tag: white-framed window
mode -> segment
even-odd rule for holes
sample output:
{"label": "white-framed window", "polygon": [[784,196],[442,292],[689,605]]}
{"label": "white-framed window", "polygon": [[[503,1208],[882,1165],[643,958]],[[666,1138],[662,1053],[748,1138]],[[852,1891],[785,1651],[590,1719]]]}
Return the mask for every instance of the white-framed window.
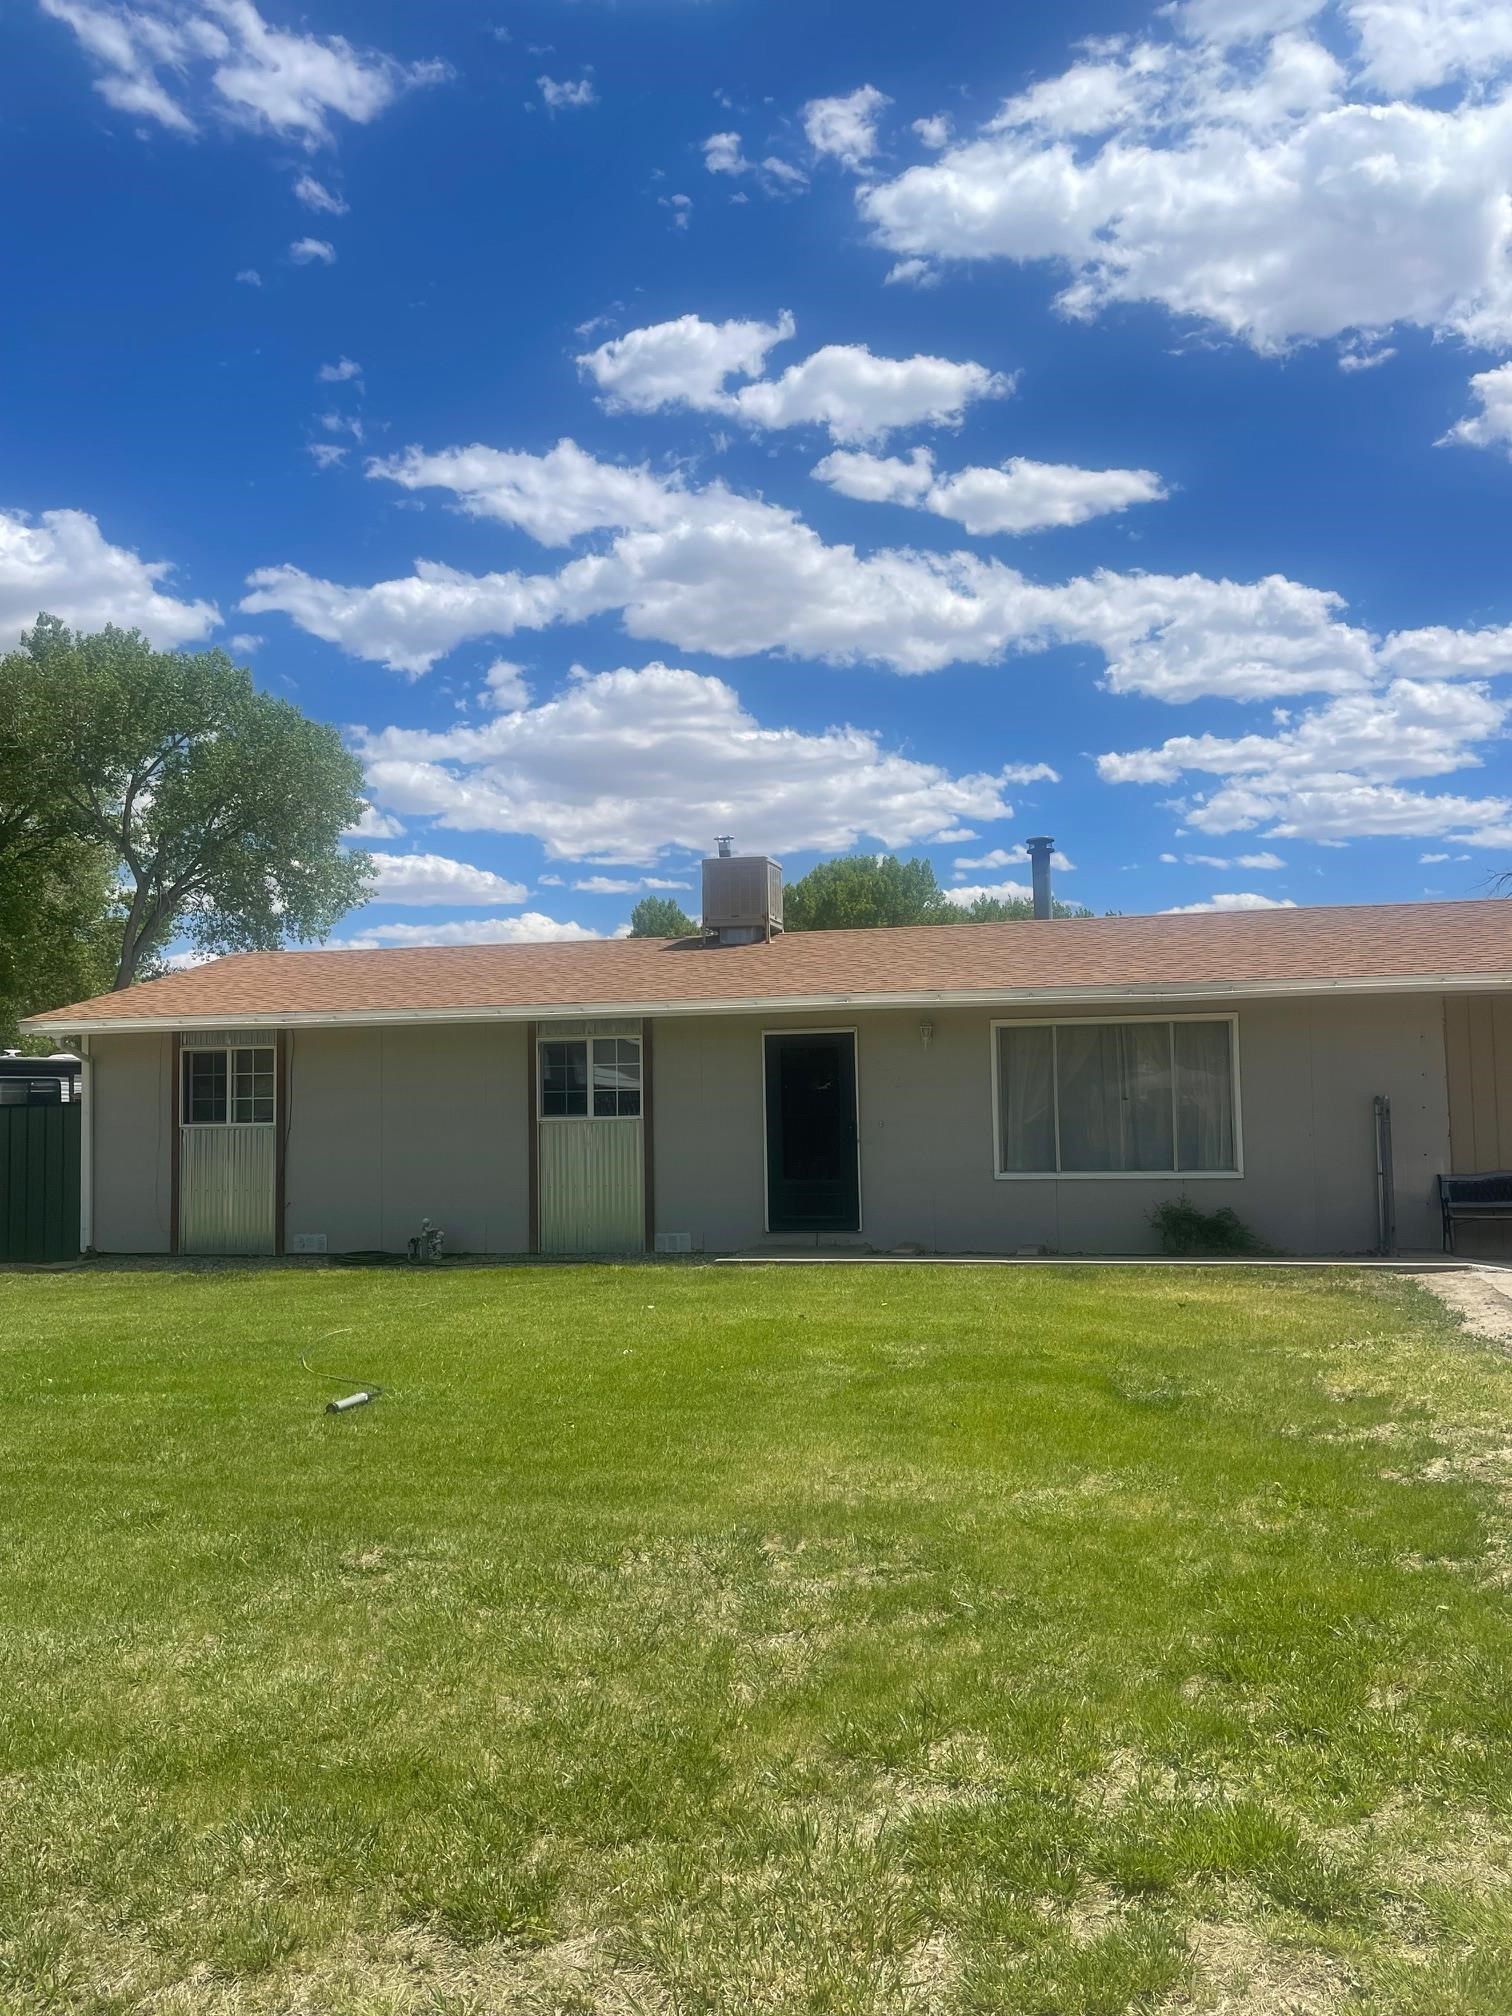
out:
{"label": "white-framed window", "polygon": [[640,1037],[610,1035],[566,1038],[542,1038],[539,1044],[539,1114],[543,1120],[584,1117],[605,1118],[639,1118],[642,1110],[642,1054]]}
{"label": "white-framed window", "polygon": [[270,1045],[185,1048],[181,1058],[182,1079],[180,1117],[184,1126],[273,1125],[275,1117],[275,1048]]}
{"label": "white-framed window", "polygon": [[1234,1177],[1243,1171],[1235,1015],[1109,1020],[1018,1021],[993,1023],[991,1030],[995,1173],[999,1180],[1037,1176],[1102,1177]]}

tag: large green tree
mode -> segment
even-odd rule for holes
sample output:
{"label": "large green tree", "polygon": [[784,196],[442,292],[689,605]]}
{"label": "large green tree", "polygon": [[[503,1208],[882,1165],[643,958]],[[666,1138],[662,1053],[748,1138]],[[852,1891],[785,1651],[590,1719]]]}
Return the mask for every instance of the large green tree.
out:
{"label": "large green tree", "polygon": [[45,614],[0,663],[0,783],[13,802],[0,805],[0,824],[29,835],[31,850],[84,848],[119,881],[113,987],[126,988],[167,938],[181,934],[206,953],[275,948],[288,941],[319,939],[367,892],[371,860],[341,843],[363,811],[361,766],[331,726],[309,720],[289,703],[258,691],[249,672],[218,650],[192,655],[155,651],[140,633],[115,628],[79,635]]}
{"label": "large green tree", "polygon": [[698,927],[673,898],[664,896],[647,896],[636,904],[631,914],[629,935],[633,938],[684,938],[697,934]]}
{"label": "large green tree", "polygon": [[[1033,918],[1032,900],[979,896],[968,906],[957,904],[938,883],[932,863],[918,856],[903,863],[891,854],[845,856],[820,864],[785,890],[784,921],[788,931],[885,927],[972,922],[999,922]],[[1088,911],[1056,901],[1051,906],[1055,917],[1087,916]]]}
{"label": "large green tree", "polygon": [[784,926],[789,931],[884,927],[960,921],[960,913],[939,887],[932,864],[921,857],[901,863],[894,854],[845,856],[821,863],[787,888],[784,894]]}
{"label": "large green tree", "polygon": [[[996,922],[1032,920],[1035,914],[1031,897],[1006,899],[979,894],[968,906],[952,906],[954,921],[975,922]],[[1085,918],[1094,914],[1083,906],[1063,903],[1060,899],[1052,898],[1051,915],[1055,918]]]}
{"label": "large green tree", "polygon": [[[0,832],[0,1048],[20,1041],[26,1049],[50,1049],[49,1039],[22,1039],[17,1028],[21,1018],[44,1008],[92,996],[111,987],[118,956],[122,921],[109,861],[102,851],[68,840],[36,844],[30,834]],[[4,828],[8,795],[0,779],[0,829]]]}

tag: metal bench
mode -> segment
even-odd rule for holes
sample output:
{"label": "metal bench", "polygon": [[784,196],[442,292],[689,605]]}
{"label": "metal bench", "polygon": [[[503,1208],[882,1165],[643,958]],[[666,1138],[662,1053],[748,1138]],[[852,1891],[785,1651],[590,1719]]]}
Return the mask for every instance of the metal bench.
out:
{"label": "metal bench", "polygon": [[1443,1225],[1444,1251],[1455,1252],[1455,1226],[1461,1221],[1512,1219],[1512,1172],[1503,1171],[1468,1175],[1441,1175],[1437,1178]]}

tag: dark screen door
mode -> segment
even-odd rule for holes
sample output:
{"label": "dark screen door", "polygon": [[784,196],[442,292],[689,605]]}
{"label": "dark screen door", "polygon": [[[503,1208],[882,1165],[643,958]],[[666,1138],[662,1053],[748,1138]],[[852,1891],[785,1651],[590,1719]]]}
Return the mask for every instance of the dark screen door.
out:
{"label": "dark screen door", "polygon": [[860,1230],[855,1041],[852,1032],[765,1036],[765,1053],[768,1225],[772,1232],[837,1231],[852,1232]]}

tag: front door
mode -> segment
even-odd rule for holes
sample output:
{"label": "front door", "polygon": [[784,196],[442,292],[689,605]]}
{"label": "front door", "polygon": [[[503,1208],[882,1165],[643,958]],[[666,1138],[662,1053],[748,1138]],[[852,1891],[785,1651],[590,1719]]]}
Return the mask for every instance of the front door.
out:
{"label": "front door", "polygon": [[858,1232],[860,1227],[855,1035],[853,1031],[768,1034],[765,1039],[767,1222],[771,1232]]}

